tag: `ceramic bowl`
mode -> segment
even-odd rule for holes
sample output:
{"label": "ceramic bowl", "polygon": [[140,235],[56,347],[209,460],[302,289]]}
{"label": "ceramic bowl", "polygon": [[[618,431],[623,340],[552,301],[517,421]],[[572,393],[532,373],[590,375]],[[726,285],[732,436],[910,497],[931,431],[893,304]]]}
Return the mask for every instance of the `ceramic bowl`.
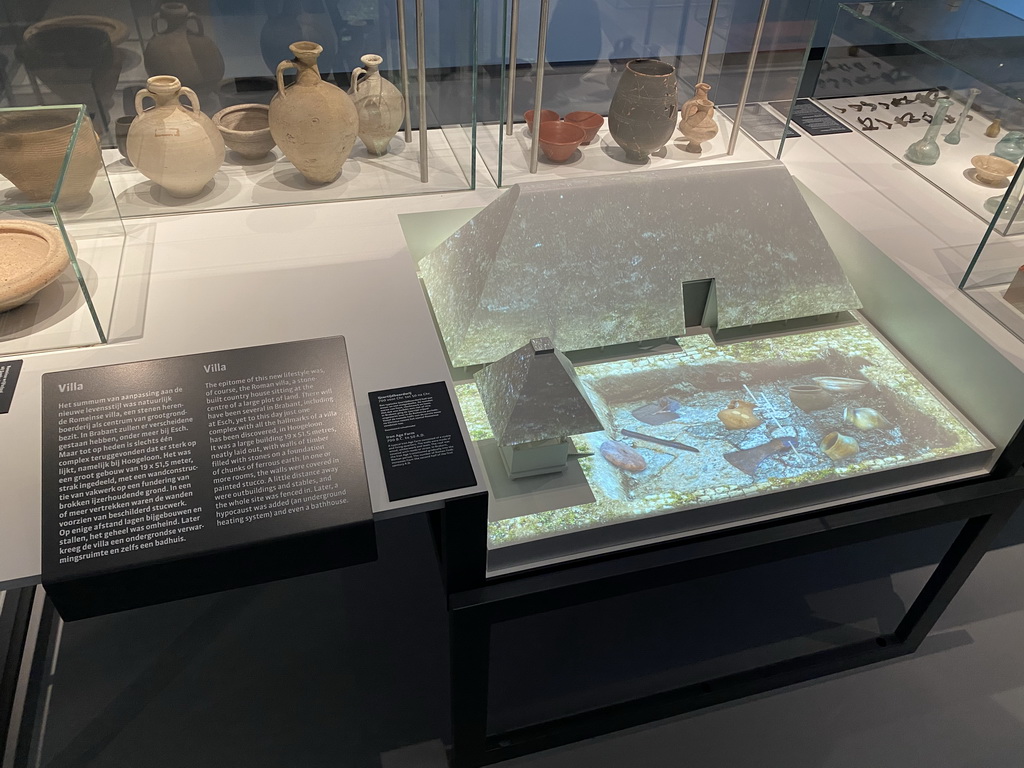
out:
{"label": "ceramic bowl", "polygon": [[116,46],[124,42],[128,36],[128,26],[120,21],[112,18],[95,15],[71,15],[47,19],[33,24],[24,31],[23,38],[27,41],[39,33],[55,28],[84,27],[99,29],[106,33],[110,39],[111,45]]}
{"label": "ceramic bowl", "polygon": [[52,226],[33,221],[14,219],[0,220],[0,312],[16,308],[29,300],[37,293],[59,277],[69,263],[69,257],[60,231]]}
{"label": "ceramic bowl", "polygon": [[[77,118],[76,110],[66,109],[0,113],[0,174],[7,178],[29,200],[37,202],[48,201],[54,195]],[[79,207],[89,202],[92,185],[102,165],[99,143],[90,120],[84,117],[75,143],[70,162],[63,176],[59,192],[61,204],[66,207]]]}
{"label": "ceramic bowl", "polygon": [[997,185],[1003,183],[1016,170],[1016,164],[1009,160],[992,155],[977,155],[972,158],[971,162],[975,169],[975,178],[980,182],[987,185]]}
{"label": "ceramic bowl", "polygon": [[805,412],[811,412],[829,407],[832,403],[832,397],[819,385],[802,384],[789,386],[789,396],[794,405]]}
{"label": "ceramic bowl", "polygon": [[837,393],[848,394],[859,392],[867,386],[868,382],[864,380],[854,379],[842,377],[812,377],[813,381],[824,390]]}
{"label": "ceramic bowl", "polygon": [[257,160],[266,157],[275,145],[269,126],[269,106],[260,104],[244,104],[225,108],[213,115],[213,122],[220,132],[227,147],[246,159]]}
{"label": "ceramic bowl", "polygon": [[597,133],[604,124],[604,117],[597,113],[586,111],[577,111],[569,113],[565,116],[564,121],[568,123],[574,124],[584,129],[585,133],[585,138],[582,144],[589,145],[594,139]]}
{"label": "ceramic bowl", "polygon": [[539,137],[540,148],[549,161],[556,163],[564,163],[574,154],[585,137],[584,129],[576,125],[560,121],[541,122]]}
{"label": "ceramic bowl", "polygon": [[[544,109],[541,112],[541,120],[542,124],[546,122],[559,121],[560,117],[558,113],[552,110]],[[526,122],[526,134],[531,135],[534,116],[534,110],[529,110],[524,113],[524,118]]]}

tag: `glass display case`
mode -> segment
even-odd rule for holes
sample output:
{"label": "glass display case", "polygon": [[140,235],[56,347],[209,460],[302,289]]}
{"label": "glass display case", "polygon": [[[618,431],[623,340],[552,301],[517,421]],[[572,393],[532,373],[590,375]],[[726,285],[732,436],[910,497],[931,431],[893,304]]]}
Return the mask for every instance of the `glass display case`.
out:
{"label": "glass display case", "polygon": [[[1017,391],[1024,377],[972,334],[947,308],[807,191],[799,188],[780,161],[766,160],[514,185],[440,243],[429,213],[403,216],[403,225],[450,364],[459,400],[490,489],[488,574],[497,575],[650,542],[707,533],[825,509],[844,500],[880,497],[899,489],[985,476],[1024,416]],[[1002,372],[984,395],[950,373],[949,354],[954,347],[979,370]],[[539,363],[542,356],[561,354],[572,366]],[[578,403],[582,391],[600,427]],[[565,227],[564,209],[575,211],[574,225]]]}
{"label": "glass display case", "polygon": [[[615,0],[506,0],[481,7],[481,30],[491,30],[487,39],[481,31],[478,148],[499,187],[534,178],[572,178],[601,173],[679,167],[708,162],[755,160],[778,154],[791,106],[798,92],[818,14],[818,0],[771,3],[744,3],[728,0],[707,3],[623,2]],[[530,122],[536,106],[539,135],[535,142]],[[735,120],[738,103],[744,104],[741,122]]]}
{"label": "glass display case", "polygon": [[1024,32],[1024,21],[992,5],[975,0],[941,7],[933,3],[887,2],[840,5],[832,36],[823,59],[814,92],[817,103],[852,130],[871,139],[908,168],[987,222],[1001,208],[994,229],[1004,235],[1024,231],[1024,220],[1017,224],[1020,200],[1001,206],[1024,152],[1024,112],[1019,45]]}
{"label": "glass display case", "polygon": [[83,103],[103,141],[105,165],[122,215],[127,217],[471,189],[474,185],[475,0],[372,2],[357,0],[293,0],[156,2],[152,0],[89,0],[74,3],[1,1],[0,6],[0,106]]}
{"label": "glass display case", "polygon": [[95,126],[82,107],[58,106],[0,110],[0,357],[32,351],[106,342],[121,269],[125,232],[104,166]]}

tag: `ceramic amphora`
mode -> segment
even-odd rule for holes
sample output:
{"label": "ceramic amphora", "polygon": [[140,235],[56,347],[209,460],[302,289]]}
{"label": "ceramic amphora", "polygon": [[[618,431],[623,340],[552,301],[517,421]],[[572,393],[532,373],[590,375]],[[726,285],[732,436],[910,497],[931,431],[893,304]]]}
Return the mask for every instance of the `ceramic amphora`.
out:
{"label": "ceramic amphora", "polygon": [[404,121],[405,101],[401,91],[379,74],[379,67],[383,60],[379,55],[367,54],[360,58],[364,66],[353,69],[349,93],[357,109],[359,122],[359,137],[371,155],[381,156],[387,153],[391,138],[395,136]]}
{"label": "ceramic amphora", "polygon": [[[48,201],[53,196],[57,182],[77,120],[77,110],[59,109],[5,113],[0,116],[0,173],[31,201]],[[82,120],[69,164],[62,183],[58,203],[73,209],[88,202],[92,185],[102,164],[99,146],[91,120],[86,115]]]}
{"label": "ceramic amphora", "polygon": [[655,59],[636,59],[627,63],[626,68],[618,83],[610,105],[608,121],[609,131],[614,141],[625,150],[627,159],[634,162],[642,162],[668,142],[674,130],[677,104],[677,85],[675,67]]}
{"label": "ceramic amphora", "polygon": [[[337,179],[354,145],[359,128],[359,115],[351,98],[339,88],[321,79],[316,60],[323,49],[318,43],[301,41],[288,46],[296,58],[280,62],[276,70],[278,92],[271,101],[269,119],[272,136],[287,158],[311,184],[327,184]],[[286,69],[297,69],[297,81],[286,89],[282,76]]]}
{"label": "ceramic amphora", "polygon": [[[182,86],[177,77],[165,75],[148,78],[147,87],[136,95],[135,106],[138,117],[130,127],[127,140],[127,151],[130,162],[144,175],[175,197],[191,197],[199,194],[215,175],[223,162],[225,151],[223,139],[210,118],[201,112],[198,98],[192,89]],[[156,106],[147,110],[142,109],[146,97],[155,100]],[[184,95],[191,105],[191,110],[186,109],[179,101]]]}
{"label": "ceramic amphora", "polygon": [[712,140],[718,133],[718,127],[714,119],[714,106],[711,101],[704,99],[688,101],[689,105],[680,122],[679,129],[689,141],[684,149],[688,152],[698,154],[702,152],[701,143]]}
{"label": "ceramic amphora", "polygon": [[685,119],[685,117],[688,113],[691,106],[695,103],[702,100],[706,100],[710,101],[709,94],[711,88],[710,84],[703,83],[697,83],[694,87],[694,96],[681,105],[679,112],[681,119]]}
{"label": "ceramic amphora", "polygon": [[[158,13],[154,14],[151,20],[153,36],[144,49],[144,63],[147,74],[153,76],[168,73],[178,78],[184,86],[205,93],[215,88],[224,76],[225,67],[223,57],[216,43],[205,34],[201,19],[183,3],[171,2],[160,5]],[[195,24],[195,32],[189,26],[190,22]],[[160,30],[161,21],[165,27]]]}

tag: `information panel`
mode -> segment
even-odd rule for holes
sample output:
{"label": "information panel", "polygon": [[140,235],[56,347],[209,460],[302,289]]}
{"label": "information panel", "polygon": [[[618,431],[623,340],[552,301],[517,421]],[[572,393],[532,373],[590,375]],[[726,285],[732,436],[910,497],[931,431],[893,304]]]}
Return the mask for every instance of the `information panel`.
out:
{"label": "information panel", "polygon": [[391,390],[370,392],[370,403],[389,497],[392,501],[476,485],[476,479],[445,382],[441,381]]}
{"label": "information panel", "polygon": [[[371,511],[344,339],[334,337],[43,375],[43,560],[44,584],[194,557],[370,523]],[[206,565],[214,592],[221,575]],[[298,563],[300,572],[310,571],[310,563]],[[253,572],[247,582],[264,580]]]}

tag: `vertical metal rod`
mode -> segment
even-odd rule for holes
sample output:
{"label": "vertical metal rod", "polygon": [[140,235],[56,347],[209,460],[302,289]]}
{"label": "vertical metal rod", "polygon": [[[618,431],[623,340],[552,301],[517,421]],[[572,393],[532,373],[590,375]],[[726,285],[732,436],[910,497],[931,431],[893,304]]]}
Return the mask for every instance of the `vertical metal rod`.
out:
{"label": "vertical metal rod", "polygon": [[421,182],[427,183],[429,177],[428,166],[427,104],[426,95],[425,31],[424,10],[424,0],[416,0],[416,12],[415,17],[417,44],[417,73],[419,97],[419,121],[418,126]]}
{"label": "vertical metal rod", "polygon": [[704,82],[705,73],[711,45],[713,33],[717,12],[718,0],[712,0],[711,2],[704,41],[696,79],[696,83],[700,83]]}
{"label": "vertical metal rod", "polygon": [[510,136],[513,134],[513,125],[515,117],[514,105],[517,65],[517,49],[520,6],[520,0],[512,0],[509,52],[506,123],[506,134]]}
{"label": "vertical metal rod", "polygon": [[397,16],[399,43],[399,51],[402,89],[405,105],[405,140],[407,144],[412,142],[411,113],[410,86],[409,81],[407,43],[405,8],[405,0],[397,0]]}
{"label": "vertical metal rod", "polygon": [[539,134],[541,123],[543,84],[546,55],[546,44],[548,29],[548,18],[549,0],[541,0],[538,43],[536,81],[533,109],[534,113],[533,122],[531,128],[532,138],[530,156],[530,173],[536,173],[538,168],[539,154]]}
{"label": "vertical metal rod", "polygon": [[762,4],[753,42],[745,78],[737,106],[735,117],[726,155],[733,156],[739,135],[743,112],[745,108],[754,71],[759,47],[768,11],[770,0],[762,0]]}

